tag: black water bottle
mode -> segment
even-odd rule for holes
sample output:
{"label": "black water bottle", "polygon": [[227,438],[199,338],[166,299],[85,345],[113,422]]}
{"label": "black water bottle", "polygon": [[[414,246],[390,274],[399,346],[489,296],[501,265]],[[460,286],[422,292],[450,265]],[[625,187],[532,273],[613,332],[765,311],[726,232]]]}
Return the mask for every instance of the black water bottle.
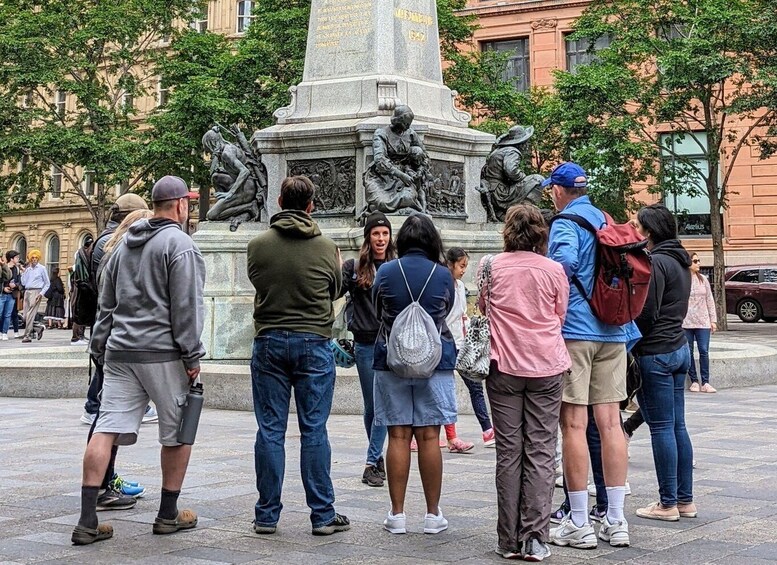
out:
{"label": "black water bottle", "polygon": [[186,396],[186,402],[183,407],[182,416],[177,435],[177,441],[181,444],[192,445],[195,440],[204,400],[203,393],[203,386],[199,381],[191,385],[190,390]]}

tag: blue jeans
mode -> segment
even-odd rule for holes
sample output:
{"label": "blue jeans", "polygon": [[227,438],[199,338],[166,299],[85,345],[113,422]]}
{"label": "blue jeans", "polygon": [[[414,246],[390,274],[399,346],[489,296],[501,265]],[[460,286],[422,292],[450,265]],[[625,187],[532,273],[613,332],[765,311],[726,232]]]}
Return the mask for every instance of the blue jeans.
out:
{"label": "blue jeans", "polygon": [[374,372],[373,368],[374,354],[374,344],[360,343],[354,344],[357,371],[359,376],[364,408],[363,420],[369,444],[366,459],[366,465],[376,465],[378,461],[383,455],[383,450],[387,434],[387,427],[374,425]]}
{"label": "blue jeans", "polygon": [[483,391],[483,384],[463,377],[462,378],[465,384],[468,389],[473,410],[480,425],[483,432],[484,432],[492,428],[492,424],[489,415]]}
{"label": "blue jeans", "polygon": [[288,421],[291,393],[293,387],[301,438],[300,459],[301,474],[313,528],[324,526],[335,518],[334,491],[330,475],[331,465],[331,450],[326,427],[331,410],[335,379],[335,364],[328,339],[315,334],[274,330],[255,337],[251,365],[254,412],[258,426],[255,445],[255,469],[259,498],[255,506],[255,523],[260,526],[273,526],[278,523],[282,507],[281,496],[285,470],[285,439]]}
{"label": "blue jeans", "polygon": [[637,394],[641,411],[650,429],[654,460],[659,488],[660,502],[666,507],[673,507],[680,503],[689,503],[693,501],[692,483],[693,479],[693,448],[686,428],[684,408],[685,379],[690,363],[690,349],[684,345],[671,353],[641,356],[638,359],[642,376],[642,385]]}
{"label": "blue jeans", "polygon": [[694,339],[698,345],[699,355],[699,362],[701,378],[701,385],[709,383],[709,346],[711,333],[711,329],[697,328],[693,329],[685,329],[687,339],[690,350],[690,365],[688,373],[691,382],[698,382],[698,378],[695,365],[694,356]]}
{"label": "blue jeans", "polygon": [[4,334],[8,333],[11,323],[11,319],[16,301],[12,293],[3,293],[0,296],[0,333]]}

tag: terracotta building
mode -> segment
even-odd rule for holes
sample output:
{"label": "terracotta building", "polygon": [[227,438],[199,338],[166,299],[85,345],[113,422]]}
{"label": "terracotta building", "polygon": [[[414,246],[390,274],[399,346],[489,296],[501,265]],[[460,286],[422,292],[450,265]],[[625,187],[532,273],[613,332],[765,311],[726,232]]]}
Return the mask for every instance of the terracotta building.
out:
{"label": "terracotta building", "polygon": [[[588,1],[538,0],[470,0],[463,13],[477,15],[479,27],[475,37],[477,48],[510,52],[506,73],[519,90],[533,86],[552,87],[554,69],[574,70],[575,65],[584,64],[590,60],[587,43],[568,40],[574,21],[588,5]],[[744,148],[736,161],[729,184],[730,192],[728,209],[724,213],[726,264],[777,263],[777,158],[759,160],[756,148]],[[709,205],[703,197],[680,196],[666,200],[666,206],[682,212],[678,218],[685,246],[700,253],[703,263],[712,265],[712,244],[709,235]],[[660,195],[641,193],[641,199],[648,203],[659,201]],[[679,153],[693,145],[686,137],[687,142],[674,147]],[[702,133],[696,137],[702,143],[706,142]],[[607,46],[600,40],[596,47]]]}

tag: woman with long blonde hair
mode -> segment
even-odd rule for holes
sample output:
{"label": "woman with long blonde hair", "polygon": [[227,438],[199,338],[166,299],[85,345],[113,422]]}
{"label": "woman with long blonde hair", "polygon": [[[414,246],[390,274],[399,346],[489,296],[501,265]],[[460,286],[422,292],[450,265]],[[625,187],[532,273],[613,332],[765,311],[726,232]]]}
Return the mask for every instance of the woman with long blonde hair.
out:
{"label": "woman with long blonde hair", "polygon": [[141,209],[130,212],[119,225],[105,244],[104,248],[104,254],[97,271],[97,280],[99,281],[104,267],[107,263],[110,256],[121,241],[131,225],[136,222],[142,219],[150,218],[154,213],[150,210],[145,210]]}

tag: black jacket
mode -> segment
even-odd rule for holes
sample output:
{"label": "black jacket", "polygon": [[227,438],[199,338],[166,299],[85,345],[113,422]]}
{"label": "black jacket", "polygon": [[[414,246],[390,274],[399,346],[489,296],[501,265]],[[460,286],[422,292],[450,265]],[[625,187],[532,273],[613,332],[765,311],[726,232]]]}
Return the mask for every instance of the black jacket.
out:
{"label": "black jacket", "polygon": [[[347,292],[351,297],[346,311],[347,329],[353,334],[355,342],[365,344],[374,344],[377,338],[380,324],[372,300],[372,287],[365,289],[357,286],[356,262],[353,258],[344,262],[342,267],[343,289],[343,295]],[[382,259],[374,261],[376,271],[383,263]]]}
{"label": "black jacket", "polygon": [[636,322],[643,337],[634,348],[637,355],[653,355],[673,352],[687,343],[682,324],[687,312],[691,286],[690,257],[677,239],[662,242],[654,247],[651,252],[652,262],[652,272],[648,296],[642,312]]}

